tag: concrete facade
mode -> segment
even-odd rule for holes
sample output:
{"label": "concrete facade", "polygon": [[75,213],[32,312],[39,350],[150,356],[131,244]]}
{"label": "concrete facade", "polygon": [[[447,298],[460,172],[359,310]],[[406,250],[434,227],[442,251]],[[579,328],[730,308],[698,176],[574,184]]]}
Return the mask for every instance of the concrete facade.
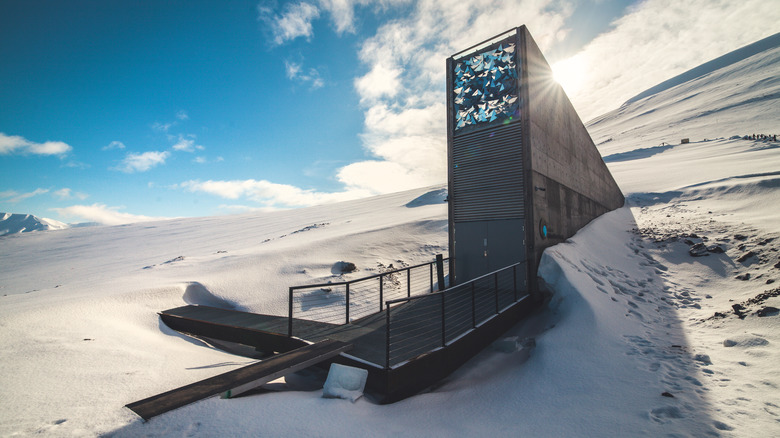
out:
{"label": "concrete facade", "polygon": [[[568,239],[595,217],[624,205],[624,198],[573,106],[559,84],[554,81],[550,67],[525,26],[521,26],[476,47],[482,48],[448,58],[448,149],[450,208],[450,254],[455,285],[504,266],[526,260],[528,265],[528,288],[536,290],[536,270],[544,249]],[[483,69],[493,68],[505,72],[508,65],[516,69],[516,85],[508,85],[505,75],[487,84],[469,80],[475,76],[470,70],[463,74],[464,64],[476,66],[477,75],[484,76]],[[518,106],[498,106],[495,112],[484,115],[485,102],[511,101],[515,95]],[[512,93],[509,98],[495,95],[495,82]],[[495,67],[494,59],[507,60],[507,52],[514,52],[515,60]],[[522,170],[520,177],[506,177],[506,168]],[[480,119],[467,118],[472,108],[479,108]],[[463,89],[477,96],[463,104]],[[494,216],[473,213],[483,206]],[[499,166],[493,163],[499,156],[508,161]],[[509,219],[503,211],[515,212]]]}
{"label": "concrete facade", "polygon": [[[573,106],[560,85],[554,81],[551,68],[525,26],[518,29],[523,41],[522,60],[524,67],[523,81],[524,101],[523,120],[525,124],[524,141],[531,170],[529,189],[532,193],[528,238],[530,268],[534,275],[544,249],[564,241],[598,216],[623,206],[625,199]],[[546,238],[541,229],[545,224],[547,228]]]}

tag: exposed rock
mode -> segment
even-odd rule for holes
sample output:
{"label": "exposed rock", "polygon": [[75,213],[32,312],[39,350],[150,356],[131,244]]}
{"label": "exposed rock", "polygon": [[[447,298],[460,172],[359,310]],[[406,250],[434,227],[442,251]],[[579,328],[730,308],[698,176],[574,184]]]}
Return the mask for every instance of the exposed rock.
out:
{"label": "exposed rock", "polygon": [[724,249],[718,244],[714,245],[711,245],[707,247],[707,251],[711,253],[718,253],[716,254],[724,253]]}
{"label": "exposed rock", "polygon": [[353,272],[357,270],[357,268],[355,264],[351,262],[339,261],[334,264],[332,269],[332,273],[336,274],[349,273]]}
{"label": "exposed rock", "polygon": [[711,365],[713,363],[712,362],[709,356],[705,354],[696,354],[693,359],[696,361],[700,362],[707,365]]}
{"label": "exposed rock", "polygon": [[746,315],[743,311],[747,309],[742,305],[740,304],[736,304],[732,305],[734,312],[740,319],[744,319]]}
{"label": "exposed rock", "polygon": [[764,307],[757,312],[758,317],[773,316],[777,315],[780,313],[780,309],[770,306],[766,306],[768,307]]}
{"label": "exposed rock", "polygon": [[661,395],[665,397],[674,398],[674,395],[668,392],[663,392]]}
{"label": "exposed rock", "polygon": [[780,261],[779,261],[774,265],[772,266],[775,268],[780,269]]}
{"label": "exposed rock", "polygon": [[739,241],[745,240],[749,237],[746,236],[741,234],[737,234],[733,237],[737,240],[741,240]]}
{"label": "exposed rock", "polygon": [[735,278],[739,280],[746,281],[750,279],[751,278],[750,273],[744,273],[746,274],[739,275],[735,277]]}
{"label": "exposed rock", "polygon": [[775,282],[775,280],[773,279],[767,279],[766,282],[766,284],[771,284]]}
{"label": "exposed rock", "polygon": [[736,261],[741,263],[744,262],[750,258],[756,256],[756,253],[753,251],[749,251],[749,252],[742,254]]}
{"label": "exposed rock", "polygon": [[696,244],[692,246],[689,250],[689,254],[693,257],[698,257],[710,255],[708,253],[707,247],[702,243],[696,243]]}

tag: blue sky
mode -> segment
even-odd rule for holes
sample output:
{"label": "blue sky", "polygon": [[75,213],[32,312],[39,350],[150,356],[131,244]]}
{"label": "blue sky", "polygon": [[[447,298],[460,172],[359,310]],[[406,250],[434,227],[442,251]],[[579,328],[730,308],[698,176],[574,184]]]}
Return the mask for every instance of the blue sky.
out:
{"label": "blue sky", "polygon": [[[555,69],[583,119],[595,117],[647,88],[710,59],[772,34],[780,16],[770,2],[748,0],[744,2],[647,0],[642,2],[610,0],[553,1],[541,0],[494,1],[316,0],[286,2],[220,1],[5,1],[0,9],[0,211],[33,214],[69,222],[93,221],[112,224],[157,218],[227,214],[258,209],[290,208],[361,197],[444,182],[446,153],[444,106],[444,62],[448,55],[501,31],[525,23]],[[717,26],[736,19],[751,26]]]}

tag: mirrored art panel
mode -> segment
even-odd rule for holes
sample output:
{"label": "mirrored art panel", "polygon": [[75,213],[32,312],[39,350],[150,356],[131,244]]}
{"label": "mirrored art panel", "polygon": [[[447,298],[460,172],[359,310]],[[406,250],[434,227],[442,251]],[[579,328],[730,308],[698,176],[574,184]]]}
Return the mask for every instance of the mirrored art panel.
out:
{"label": "mirrored art panel", "polygon": [[455,62],[453,91],[455,122],[455,130],[474,125],[499,121],[507,123],[519,117],[519,106],[515,40],[512,38],[493,46],[491,49],[459,59]]}

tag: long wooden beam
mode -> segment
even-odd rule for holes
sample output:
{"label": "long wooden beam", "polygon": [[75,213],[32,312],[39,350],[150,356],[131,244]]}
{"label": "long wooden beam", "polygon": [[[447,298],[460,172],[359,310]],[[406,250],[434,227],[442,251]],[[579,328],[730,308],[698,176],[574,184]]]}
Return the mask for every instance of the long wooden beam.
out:
{"label": "long wooden beam", "polygon": [[222,394],[225,399],[257,387],[279,377],[308,367],[331,358],[352,348],[352,344],[334,340],[327,339],[320,342],[299,348],[241,368],[234,370],[160,394],[127,405],[125,406],[146,420],[161,414],[211,396]]}

